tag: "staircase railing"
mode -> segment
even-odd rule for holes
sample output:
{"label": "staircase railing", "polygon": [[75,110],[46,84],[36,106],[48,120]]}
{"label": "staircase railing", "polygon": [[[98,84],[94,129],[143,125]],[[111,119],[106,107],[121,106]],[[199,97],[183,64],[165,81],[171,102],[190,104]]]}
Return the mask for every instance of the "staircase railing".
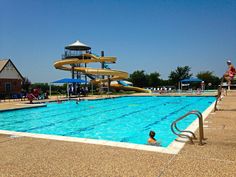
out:
{"label": "staircase railing", "polygon": [[220,87],[219,86],[218,91],[215,104],[214,109],[214,113],[217,109],[217,105],[221,97],[222,93],[222,85],[223,87],[224,75],[221,80]]}
{"label": "staircase railing", "polygon": [[177,123],[181,120],[185,118],[190,115],[196,115],[198,117],[199,123],[199,145],[201,145],[206,144],[202,141],[207,139],[205,137],[204,139],[203,122],[203,118],[201,112],[197,111],[198,110],[194,110],[189,112],[177,119],[173,122],[172,121],[171,128],[172,132],[176,135],[182,138],[188,138],[191,143],[194,144],[193,139],[197,139],[196,134],[195,136],[194,132],[185,130],[181,130],[177,127]]}

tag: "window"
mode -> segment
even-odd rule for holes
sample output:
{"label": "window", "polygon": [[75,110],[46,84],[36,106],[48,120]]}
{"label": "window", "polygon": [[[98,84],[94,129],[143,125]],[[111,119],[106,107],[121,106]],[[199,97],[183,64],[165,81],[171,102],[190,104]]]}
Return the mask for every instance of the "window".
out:
{"label": "window", "polygon": [[5,90],[6,92],[10,92],[11,90],[11,83],[5,83]]}

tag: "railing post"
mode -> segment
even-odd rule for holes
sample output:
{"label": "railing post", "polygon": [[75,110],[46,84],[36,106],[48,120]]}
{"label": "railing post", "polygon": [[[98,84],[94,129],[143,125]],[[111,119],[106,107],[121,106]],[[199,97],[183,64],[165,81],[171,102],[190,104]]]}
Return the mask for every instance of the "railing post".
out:
{"label": "railing post", "polygon": [[203,143],[204,145],[203,140],[205,140],[204,136],[203,123],[203,118],[201,112],[200,112],[196,110],[195,110],[193,111],[192,112],[192,113],[198,116],[199,122],[199,145],[203,145]]}
{"label": "railing post", "polygon": [[203,140],[204,140],[204,136],[203,125],[203,121],[201,116],[199,117],[198,115],[199,121],[199,144],[202,145],[203,145],[202,139]]}
{"label": "railing post", "polygon": [[218,87],[218,92],[216,102],[215,101],[214,113],[217,109],[217,105],[218,101],[221,96],[222,92],[222,88],[224,79],[224,75],[223,74],[221,81],[219,89]]}

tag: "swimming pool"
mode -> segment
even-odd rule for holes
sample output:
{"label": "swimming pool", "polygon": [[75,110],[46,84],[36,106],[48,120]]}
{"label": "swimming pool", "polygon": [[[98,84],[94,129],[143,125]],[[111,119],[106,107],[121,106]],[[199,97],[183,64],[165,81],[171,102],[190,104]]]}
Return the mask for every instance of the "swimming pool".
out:
{"label": "swimming pool", "polygon": [[[86,101],[82,101],[78,104],[74,101],[66,101],[59,104],[57,103],[47,103],[47,107],[25,109],[12,111],[0,112],[0,130],[6,130],[39,134],[59,135],[64,136],[84,138],[113,141],[118,142],[124,142],[138,144],[146,144],[150,130],[154,130],[156,133],[156,139],[161,142],[162,147],[167,147],[176,137],[171,131],[170,127],[171,123],[179,117],[191,110],[198,110],[202,112],[208,108],[215,100],[215,97],[186,97],[182,96],[176,97],[170,97],[150,96],[136,97],[129,96],[116,98]],[[196,118],[196,116],[190,116],[177,124],[181,128],[186,129]]]}

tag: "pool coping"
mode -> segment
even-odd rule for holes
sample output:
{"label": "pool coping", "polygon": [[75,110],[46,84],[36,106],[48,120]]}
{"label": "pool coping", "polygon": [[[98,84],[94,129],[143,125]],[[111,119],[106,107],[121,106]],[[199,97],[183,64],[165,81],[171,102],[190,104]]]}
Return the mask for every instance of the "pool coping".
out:
{"label": "pool coping", "polygon": [[24,103],[20,103],[15,105],[21,105],[26,107],[20,107],[10,108],[2,109],[1,108],[0,113],[3,112],[11,111],[24,109],[39,108],[48,106],[44,103],[36,103],[32,104]]}
{"label": "pool coping", "polygon": [[[184,147],[186,143],[175,141],[174,141],[167,147],[162,147],[146,145],[142,145],[129,143],[121,142],[117,142],[105,140],[100,140],[84,138],[70,137],[55,135],[38,134],[22,132],[18,132],[5,130],[0,130],[0,134],[4,134],[13,136],[18,137],[28,137],[46,139],[64,141],[71,142],[75,142],[91,144],[100,145],[112,146],[115,147],[132,149],[149,151],[156,152],[171,154],[178,154],[183,147]],[[215,102],[213,102],[202,114],[203,118],[203,122],[205,120],[207,116],[211,113],[214,108]],[[198,128],[198,119],[197,119],[189,125],[186,129],[195,132]]]}

